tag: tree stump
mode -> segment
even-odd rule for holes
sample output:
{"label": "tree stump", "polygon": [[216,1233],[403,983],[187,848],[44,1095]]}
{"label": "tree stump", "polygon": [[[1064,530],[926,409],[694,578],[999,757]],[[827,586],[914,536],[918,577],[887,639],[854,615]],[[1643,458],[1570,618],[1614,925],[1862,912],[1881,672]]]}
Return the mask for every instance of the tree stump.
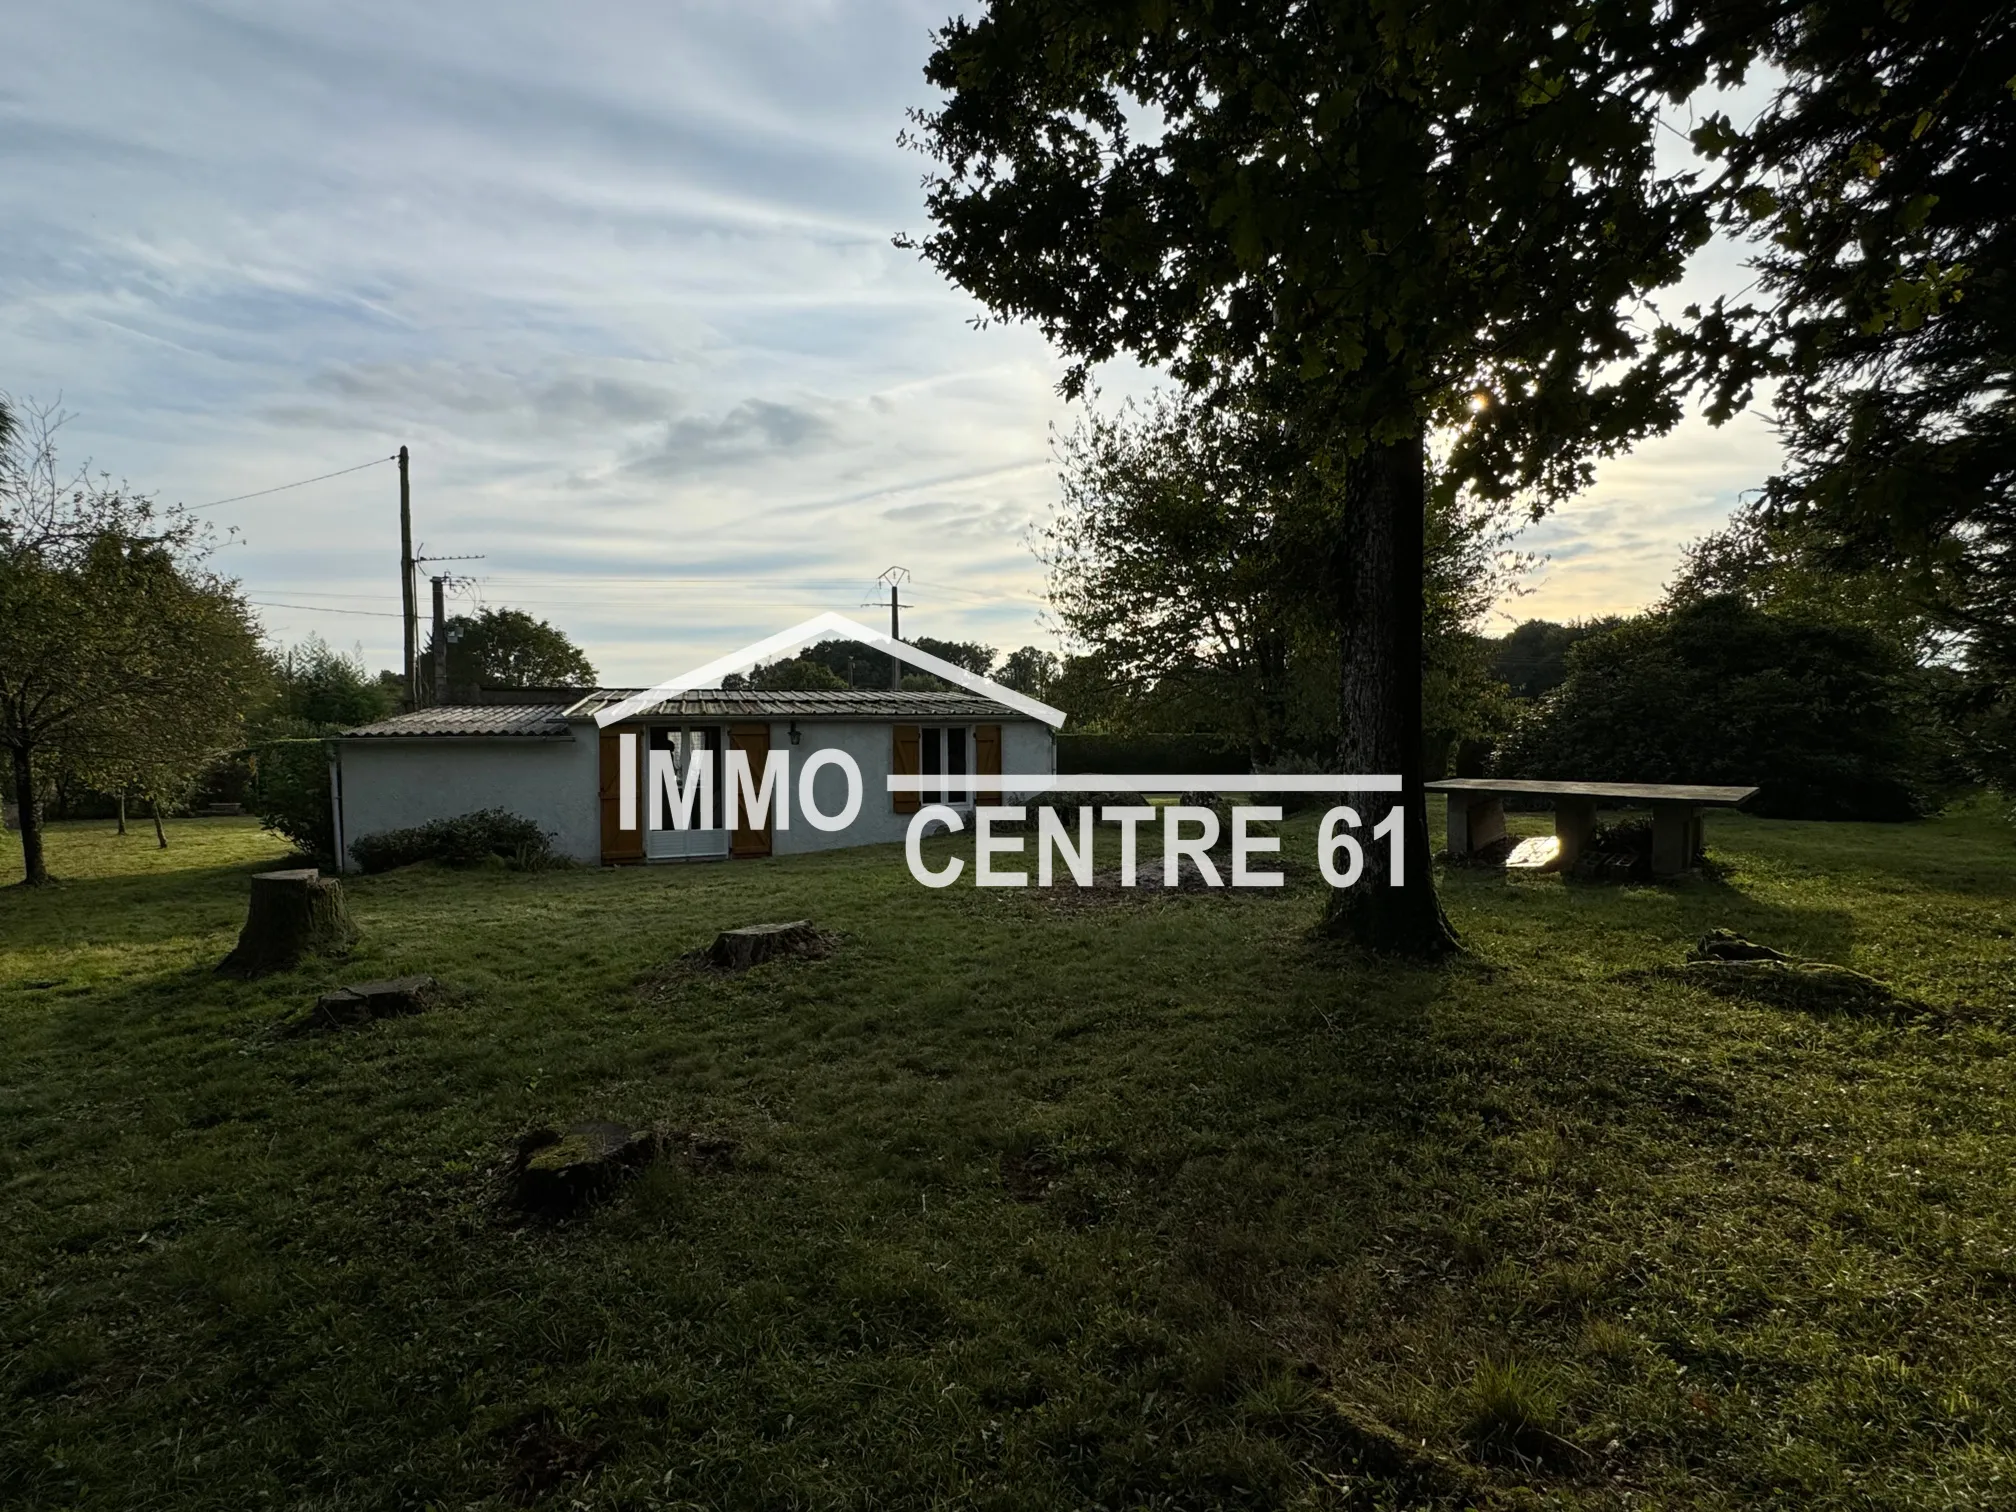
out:
{"label": "tree stump", "polygon": [[509,1197],[511,1204],[526,1212],[552,1218],[569,1216],[608,1192],[618,1181],[642,1167],[658,1152],[658,1137],[651,1131],[605,1121],[585,1121],[560,1132],[541,1128],[520,1138],[510,1172]]}
{"label": "tree stump", "polygon": [[437,992],[438,982],[432,975],[415,975],[341,987],[318,998],[311,1017],[312,1024],[317,1028],[334,1029],[358,1026],[382,1018],[409,1015],[423,1011]]}
{"label": "tree stump", "polygon": [[740,971],[780,956],[820,953],[825,942],[808,919],[783,923],[753,926],[722,932],[704,953],[706,963],[719,970]]}
{"label": "tree stump", "polygon": [[357,940],[357,930],[349,918],[338,879],[322,878],[315,867],[253,875],[247,919],[235,949],[216,969],[222,974],[249,978],[291,968],[310,953],[341,953]]}

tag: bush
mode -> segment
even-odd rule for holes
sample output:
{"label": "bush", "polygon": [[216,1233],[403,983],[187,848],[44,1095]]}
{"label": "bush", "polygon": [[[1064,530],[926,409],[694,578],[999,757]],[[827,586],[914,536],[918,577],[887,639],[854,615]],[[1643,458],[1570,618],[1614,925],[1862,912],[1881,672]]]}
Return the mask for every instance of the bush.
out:
{"label": "bush", "polygon": [[1524,715],[1493,761],[1499,775],[1562,780],[1753,785],[1761,789],[1752,811],[1777,817],[1902,820],[1927,811],[1928,756],[1918,732],[1914,670],[1878,637],[1858,628],[1801,621],[1764,612],[1732,597],[1712,597],[1627,621],[1572,648],[1566,681]]}
{"label": "bush", "polygon": [[303,853],[329,863],[336,857],[327,741],[316,738],[295,738],[270,741],[253,748],[247,756],[251,779],[246,801],[265,827],[282,835]]}
{"label": "bush", "polygon": [[486,809],[405,829],[382,832],[351,841],[350,853],[364,873],[379,872],[425,860],[460,866],[480,864],[496,857],[519,869],[540,869],[553,863],[549,834],[532,821],[499,809]]}
{"label": "bush", "polygon": [[1131,736],[1084,734],[1060,734],[1056,737],[1057,769],[1060,774],[1090,772],[1145,775],[1180,774],[1243,775],[1252,771],[1249,749],[1243,741],[1212,734],[1162,734]]}

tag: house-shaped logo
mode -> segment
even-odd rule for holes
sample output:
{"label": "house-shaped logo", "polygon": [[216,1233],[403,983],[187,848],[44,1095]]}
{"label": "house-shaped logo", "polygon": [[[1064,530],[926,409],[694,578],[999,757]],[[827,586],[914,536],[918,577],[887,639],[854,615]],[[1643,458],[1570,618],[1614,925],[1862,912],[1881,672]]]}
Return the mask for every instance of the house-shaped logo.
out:
{"label": "house-shaped logo", "polygon": [[760,663],[791,656],[816,643],[840,636],[888,653],[900,661],[979,696],[995,700],[1055,730],[1066,721],[1064,712],[1008,687],[836,613],[827,612],[671,679],[595,713],[596,725],[604,728],[632,717],[652,705],[696,689],[718,686],[725,677],[745,672]]}

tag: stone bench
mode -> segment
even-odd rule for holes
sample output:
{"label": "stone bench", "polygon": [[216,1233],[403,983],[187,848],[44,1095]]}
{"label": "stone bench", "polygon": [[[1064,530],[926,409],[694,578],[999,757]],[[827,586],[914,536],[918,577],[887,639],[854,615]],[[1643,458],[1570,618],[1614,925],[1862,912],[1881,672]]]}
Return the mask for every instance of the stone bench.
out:
{"label": "stone bench", "polygon": [[1451,857],[1461,857],[1504,838],[1506,834],[1503,801],[1507,797],[1552,799],[1559,850],[1554,866],[1564,871],[1572,866],[1593,832],[1598,803],[1651,805],[1653,822],[1652,870],[1658,876],[1675,876],[1687,870],[1701,850],[1701,811],[1707,808],[1738,808],[1757,793],[1756,787],[1580,782],[1487,778],[1455,778],[1427,782],[1426,790],[1447,795],[1446,846]]}

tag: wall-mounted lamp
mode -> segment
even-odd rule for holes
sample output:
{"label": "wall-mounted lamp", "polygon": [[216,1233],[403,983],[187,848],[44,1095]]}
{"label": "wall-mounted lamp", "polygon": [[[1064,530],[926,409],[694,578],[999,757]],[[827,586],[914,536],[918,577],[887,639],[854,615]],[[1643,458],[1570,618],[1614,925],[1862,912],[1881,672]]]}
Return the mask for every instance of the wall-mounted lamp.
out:
{"label": "wall-mounted lamp", "polygon": [[789,726],[789,743],[793,746],[799,745],[801,741],[801,733],[794,719]]}

